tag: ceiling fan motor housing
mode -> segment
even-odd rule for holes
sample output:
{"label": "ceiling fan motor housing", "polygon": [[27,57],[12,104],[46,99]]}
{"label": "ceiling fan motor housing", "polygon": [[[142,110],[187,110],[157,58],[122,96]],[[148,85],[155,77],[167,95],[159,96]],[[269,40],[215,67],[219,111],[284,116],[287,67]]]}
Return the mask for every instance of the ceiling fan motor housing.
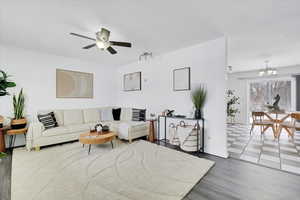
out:
{"label": "ceiling fan motor housing", "polygon": [[108,42],[110,34],[110,33],[111,32],[106,29],[102,28],[101,31],[96,33],[96,35],[97,39],[103,41],[104,42]]}

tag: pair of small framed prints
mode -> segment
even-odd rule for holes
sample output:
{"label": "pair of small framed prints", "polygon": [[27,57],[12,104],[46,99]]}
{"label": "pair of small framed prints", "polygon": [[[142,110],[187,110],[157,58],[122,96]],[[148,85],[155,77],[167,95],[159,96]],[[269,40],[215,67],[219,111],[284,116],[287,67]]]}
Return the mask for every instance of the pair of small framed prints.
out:
{"label": "pair of small framed prints", "polygon": [[[191,89],[191,85],[190,81],[191,78],[190,67],[183,67],[185,68],[174,69],[173,72],[173,91],[182,91],[189,90]],[[133,73],[125,74],[123,78],[123,83],[124,91],[140,91],[141,89],[142,79],[141,75],[142,76],[141,72],[135,72]]]}

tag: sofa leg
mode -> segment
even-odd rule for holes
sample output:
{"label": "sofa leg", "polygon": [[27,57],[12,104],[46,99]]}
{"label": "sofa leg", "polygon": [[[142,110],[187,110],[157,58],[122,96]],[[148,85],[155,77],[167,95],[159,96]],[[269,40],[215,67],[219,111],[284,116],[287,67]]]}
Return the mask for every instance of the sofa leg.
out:
{"label": "sofa leg", "polygon": [[35,151],[40,151],[40,146],[37,146],[33,149],[35,149]]}

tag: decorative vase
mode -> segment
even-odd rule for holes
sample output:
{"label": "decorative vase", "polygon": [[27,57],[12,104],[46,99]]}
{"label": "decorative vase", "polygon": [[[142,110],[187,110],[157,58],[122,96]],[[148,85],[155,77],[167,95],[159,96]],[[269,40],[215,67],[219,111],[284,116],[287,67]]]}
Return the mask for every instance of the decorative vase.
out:
{"label": "decorative vase", "polygon": [[14,129],[22,129],[26,127],[27,122],[25,118],[21,118],[23,119],[13,119],[11,122],[11,128]]}
{"label": "decorative vase", "polygon": [[201,119],[202,118],[202,114],[201,109],[196,109],[195,111],[194,118],[197,119]]}

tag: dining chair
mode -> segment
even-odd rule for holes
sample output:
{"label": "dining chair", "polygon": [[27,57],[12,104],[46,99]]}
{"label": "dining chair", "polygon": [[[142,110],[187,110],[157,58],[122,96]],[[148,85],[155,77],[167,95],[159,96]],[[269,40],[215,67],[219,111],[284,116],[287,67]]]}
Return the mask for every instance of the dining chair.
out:
{"label": "dining chair", "polygon": [[265,133],[266,130],[270,128],[272,128],[273,134],[274,134],[274,138],[276,138],[276,132],[274,126],[275,123],[274,122],[265,112],[252,112],[252,126],[250,132],[250,136],[255,126],[261,127],[260,128],[261,134]]}
{"label": "dining chair", "polygon": [[279,127],[276,136],[277,134],[278,139],[279,139],[283,128],[284,129],[287,131],[289,137],[290,135],[293,139],[295,131],[299,131],[300,129],[300,121],[299,123],[300,117],[300,113],[291,113],[290,115],[291,119],[290,121],[284,122],[279,123]]}

